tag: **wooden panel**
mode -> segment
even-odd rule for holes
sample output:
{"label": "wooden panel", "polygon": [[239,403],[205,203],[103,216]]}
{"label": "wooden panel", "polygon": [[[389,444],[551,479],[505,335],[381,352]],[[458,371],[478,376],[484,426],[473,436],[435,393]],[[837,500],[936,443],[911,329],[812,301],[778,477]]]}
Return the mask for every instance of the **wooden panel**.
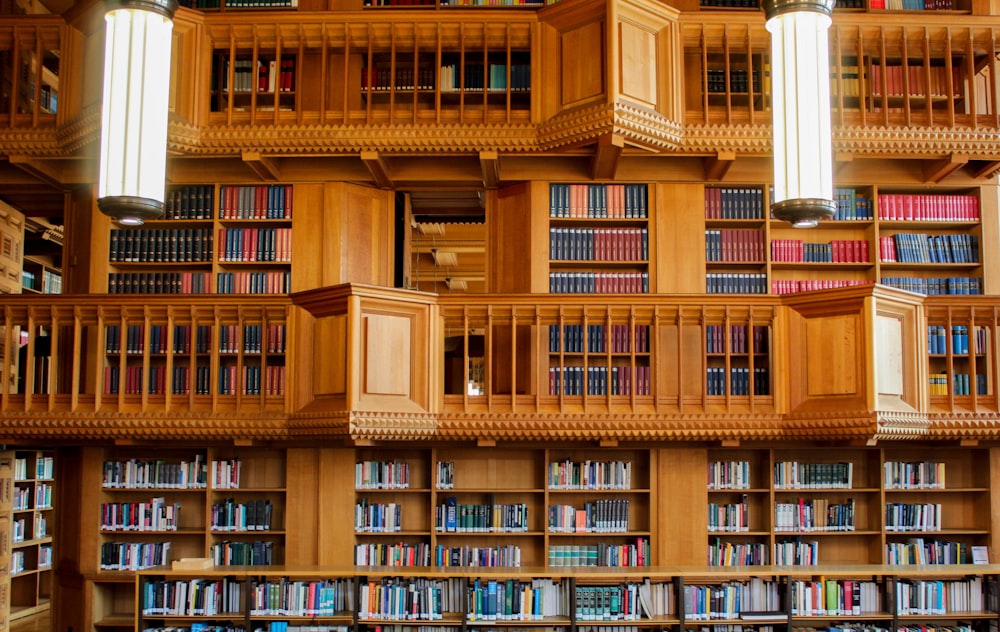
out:
{"label": "wooden panel", "polygon": [[[532,208],[541,200],[531,192],[537,186],[516,185],[488,193],[488,200],[494,200],[493,204],[487,204],[487,241],[487,279],[488,291],[497,293],[531,291],[532,285],[539,273],[532,274],[533,266],[539,265],[534,260],[542,255],[547,262],[548,250],[541,251],[530,245],[534,242],[532,230]],[[547,189],[546,185],[546,214],[547,210]],[[548,290],[547,278],[544,292]]]}
{"label": "wooden panel", "polygon": [[619,28],[620,46],[621,50],[620,69],[621,84],[619,88],[621,95],[641,102],[655,109],[657,105],[656,35],[631,23],[620,23]]}
{"label": "wooden panel", "polygon": [[347,315],[325,317],[315,323],[312,373],[313,379],[313,391],[316,396],[327,395],[345,395],[347,388],[347,354],[348,348],[347,325]]}
{"label": "wooden panel", "polygon": [[881,395],[903,395],[903,365],[902,332],[900,319],[888,316],[880,315],[876,317],[875,334],[875,350],[877,370],[876,375],[876,385],[877,393]]}
{"label": "wooden panel", "polygon": [[859,394],[861,387],[857,370],[857,365],[860,324],[857,315],[812,318],[806,322],[807,394],[812,397]]}
{"label": "wooden panel", "polygon": [[655,293],[703,293],[705,289],[704,185],[700,184],[657,184],[655,188],[655,204],[651,220],[655,222],[655,250],[650,247],[650,255],[656,259],[650,263],[655,267]]}
{"label": "wooden panel", "polygon": [[707,563],[707,473],[708,463],[705,449],[683,448],[658,450],[659,473],[652,493],[660,500],[654,539],[658,544],[658,554],[654,562],[658,565],[703,565]]}
{"label": "wooden panel", "polygon": [[[601,55],[595,57],[595,53],[604,49],[604,32],[603,23],[596,22],[583,25],[563,33],[561,41],[562,45],[562,65],[561,69],[562,89],[562,106],[567,107],[577,104],[583,100],[600,96],[603,92],[605,83],[605,73]],[[581,63],[583,60],[592,60],[591,63]]]}
{"label": "wooden panel", "polygon": [[393,248],[394,240],[392,192],[342,182],[326,184],[325,230],[311,235],[314,244],[322,247],[324,274],[320,285],[332,285],[349,282],[388,286],[393,286]]}
{"label": "wooden panel", "polygon": [[321,503],[321,495],[331,486],[319,476],[321,450],[302,448],[289,448],[286,455],[286,468],[287,488],[285,513],[286,517],[285,564],[308,564],[317,561],[319,544],[322,538],[319,526],[318,514],[325,503]]}
{"label": "wooden panel", "polygon": [[315,537],[318,541],[315,563],[348,566],[354,564],[354,537],[350,514],[354,505],[354,451],[349,449],[320,449],[318,467],[311,473],[320,483]]}
{"label": "wooden panel", "polygon": [[364,335],[366,366],[364,390],[366,394],[377,394],[410,396],[410,368],[412,363],[410,337],[411,320],[404,317],[378,315],[367,315],[364,319]]}

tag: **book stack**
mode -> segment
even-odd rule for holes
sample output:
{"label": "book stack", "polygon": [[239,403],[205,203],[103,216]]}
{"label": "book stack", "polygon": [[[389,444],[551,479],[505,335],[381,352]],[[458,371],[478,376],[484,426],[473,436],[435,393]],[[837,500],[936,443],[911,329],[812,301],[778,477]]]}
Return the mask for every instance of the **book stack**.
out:
{"label": "book stack", "polygon": [[878,217],[882,220],[973,222],[979,221],[980,215],[979,196],[968,195],[880,194],[877,199]]}

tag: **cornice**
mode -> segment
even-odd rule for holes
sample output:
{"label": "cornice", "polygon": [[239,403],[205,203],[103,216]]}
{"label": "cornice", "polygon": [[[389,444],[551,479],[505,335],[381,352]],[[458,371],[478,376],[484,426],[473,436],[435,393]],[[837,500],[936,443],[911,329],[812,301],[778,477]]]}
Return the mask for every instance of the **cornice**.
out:
{"label": "cornice", "polygon": [[[273,155],[321,155],[352,154],[365,150],[404,154],[432,152],[462,154],[491,150],[522,155],[590,144],[608,132],[623,136],[628,144],[666,155],[701,155],[723,151],[765,156],[771,152],[771,127],[769,121],[758,124],[684,124],[667,118],[654,111],[625,102],[611,104],[602,103],[564,111],[536,126],[531,123],[354,125],[332,124],[211,125],[197,126],[176,116],[169,122],[168,151],[177,156],[234,156],[249,148]],[[960,153],[974,159],[998,159],[1000,150],[996,142],[1000,128],[950,128],[854,125],[834,127],[833,150],[860,156],[940,156]],[[85,148],[100,141],[100,107],[91,104],[77,118],[60,127],[0,128],[0,154],[45,158],[80,156]]]}
{"label": "cornice", "polygon": [[975,412],[943,413],[939,415],[931,415],[928,436],[937,439],[963,439],[996,440],[1000,439],[1000,414],[995,411]]}
{"label": "cornice", "polygon": [[257,440],[280,440],[289,438],[284,415],[271,414],[149,413],[73,413],[43,412],[4,413],[0,435],[5,440],[30,439],[90,441],[111,440],[153,440],[157,439],[228,440],[238,439]]}

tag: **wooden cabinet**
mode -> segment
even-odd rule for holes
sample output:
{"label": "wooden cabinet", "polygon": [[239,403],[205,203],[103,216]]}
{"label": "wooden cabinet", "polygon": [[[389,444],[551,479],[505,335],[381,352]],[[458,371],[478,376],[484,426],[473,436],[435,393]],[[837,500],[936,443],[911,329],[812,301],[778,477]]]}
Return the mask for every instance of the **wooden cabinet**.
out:
{"label": "wooden cabinet", "polygon": [[53,588],[53,533],[55,529],[55,506],[54,453],[50,451],[18,451],[14,452],[13,489],[13,500],[10,545],[10,618],[15,619],[48,610]]}

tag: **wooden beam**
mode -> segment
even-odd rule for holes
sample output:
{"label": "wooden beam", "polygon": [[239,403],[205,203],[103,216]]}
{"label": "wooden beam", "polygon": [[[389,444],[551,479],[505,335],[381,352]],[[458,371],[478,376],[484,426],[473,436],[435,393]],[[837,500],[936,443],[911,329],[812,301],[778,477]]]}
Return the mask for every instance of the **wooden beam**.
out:
{"label": "wooden beam", "polygon": [[8,159],[11,164],[16,166],[26,173],[46,184],[58,190],[64,190],[63,179],[60,174],[53,168],[53,164],[23,155],[10,155]]}
{"label": "wooden beam", "polygon": [[276,161],[272,158],[265,157],[258,151],[246,151],[242,153],[242,160],[255,174],[261,181],[276,181],[280,180],[280,171]]}
{"label": "wooden beam", "polygon": [[591,170],[593,179],[604,179],[609,180],[614,178],[624,146],[624,137],[617,134],[605,134],[599,138],[596,149],[592,158]]}
{"label": "wooden beam", "polygon": [[495,151],[481,151],[479,155],[484,185],[486,189],[495,189],[499,186],[500,180],[500,166],[498,153]]}
{"label": "wooden beam", "polygon": [[993,160],[989,161],[986,161],[977,169],[972,173],[973,177],[977,179],[984,178],[990,178],[1000,172],[1000,160]]}
{"label": "wooden beam", "polygon": [[929,160],[924,163],[923,173],[925,182],[932,183],[938,183],[945,178],[960,168],[968,163],[970,158],[966,155],[953,154],[944,158],[935,160]]}
{"label": "wooden beam", "polygon": [[736,158],[735,152],[730,151],[718,152],[715,156],[707,157],[704,162],[705,175],[705,179],[711,181],[721,181],[734,163]]}
{"label": "wooden beam", "polygon": [[382,189],[393,189],[395,188],[385,159],[375,151],[366,150],[361,152],[360,158],[370,173],[377,186]]}

